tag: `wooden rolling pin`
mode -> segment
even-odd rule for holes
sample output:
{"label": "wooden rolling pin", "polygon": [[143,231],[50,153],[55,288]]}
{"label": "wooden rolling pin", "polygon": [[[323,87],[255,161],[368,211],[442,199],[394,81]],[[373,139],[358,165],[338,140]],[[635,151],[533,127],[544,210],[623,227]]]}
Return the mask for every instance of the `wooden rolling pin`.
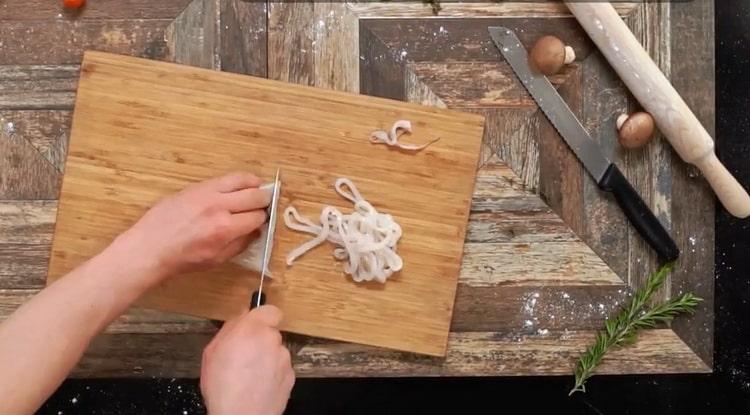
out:
{"label": "wooden rolling pin", "polygon": [[714,150],[714,141],[700,122],[683,100],[609,2],[586,3],[570,1],[566,1],[567,6],[638,101],[654,118],[658,127],[682,159],[699,168],[728,212],[737,217],[743,218],[750,215],[750,196],[718,159]]}

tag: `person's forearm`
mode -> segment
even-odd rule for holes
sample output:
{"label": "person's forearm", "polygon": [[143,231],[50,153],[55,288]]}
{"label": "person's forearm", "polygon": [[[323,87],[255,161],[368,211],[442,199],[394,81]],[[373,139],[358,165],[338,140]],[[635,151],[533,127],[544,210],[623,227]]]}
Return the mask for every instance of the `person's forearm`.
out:
{"label": "person's forearm", "polygon": [[0,324],[0,367],[2,371],[0,378],[0,406],[4,413],[15,414],[33,413],[61,383],[80,358],[92,339],[112,321],[121,314],[159,278],[159,271],[155,264],[148,264],[128,256],[133,247],[127,237],[121,237],[103,252],[45,289],[19,309],[6,321]]}

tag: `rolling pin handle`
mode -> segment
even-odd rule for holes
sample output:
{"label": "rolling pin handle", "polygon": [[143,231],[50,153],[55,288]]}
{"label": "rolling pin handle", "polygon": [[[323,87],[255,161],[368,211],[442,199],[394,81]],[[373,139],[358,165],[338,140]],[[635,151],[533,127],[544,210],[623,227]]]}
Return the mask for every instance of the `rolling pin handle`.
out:
{"label": "rolling pin handle", "polygon": [[712,151],[703,157],[693,162],[694,165],[700,169],[703,175],[715,192],[717,197],[728,212],[734,216],[740,218],[745,218],[750,216],[750,196],[744,188],[719,160],[714,152]]}

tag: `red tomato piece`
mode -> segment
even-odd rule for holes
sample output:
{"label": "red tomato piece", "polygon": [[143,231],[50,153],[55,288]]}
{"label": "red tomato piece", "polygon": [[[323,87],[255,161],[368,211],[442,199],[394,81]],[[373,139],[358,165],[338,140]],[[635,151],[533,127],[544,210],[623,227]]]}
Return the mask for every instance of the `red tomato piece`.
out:
{"label": "red tomato piece", "polygon": [[85,0],[63,0],[63,6],[67,8],[76,9],[80,8],[85,4]]}

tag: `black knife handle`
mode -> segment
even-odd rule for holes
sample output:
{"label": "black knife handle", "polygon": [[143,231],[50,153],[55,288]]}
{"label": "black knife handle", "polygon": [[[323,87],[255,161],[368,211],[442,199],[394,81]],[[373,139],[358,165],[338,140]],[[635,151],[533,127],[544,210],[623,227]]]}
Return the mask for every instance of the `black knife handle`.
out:
{"label": "black knife handle", "polygon": [[251,310],[257,307],[258,303],[258,295],[260,294],[260,305],[264,305],[266,302],[266,298],[265,293],[260,293],[257,291],[256,291],[252,294],[251,298],[251,302],[250,307]]}
{"label": "black knife handle", "polygon": [[671,237],[615,164],[611,164],[599,183],[600,188],[613,194],[618,204],[632,224],[640,234],[658,254],[660,258],[669,262],[677,259],[680,253],[675,243]]}

